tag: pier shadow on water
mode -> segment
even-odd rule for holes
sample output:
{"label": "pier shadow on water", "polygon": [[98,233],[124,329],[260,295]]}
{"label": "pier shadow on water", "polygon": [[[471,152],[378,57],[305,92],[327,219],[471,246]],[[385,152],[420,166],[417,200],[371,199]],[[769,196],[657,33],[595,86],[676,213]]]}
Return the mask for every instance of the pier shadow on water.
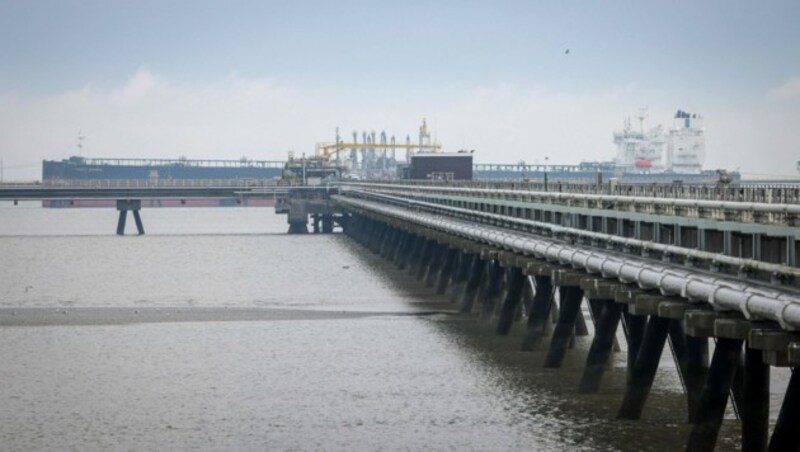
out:
{"label": "pier shadow on water", "polygon": [[[618,331],[617,338],[621,349],[613,354],[611,364],[604,374],[600,391],[595,394],[578,394],[577,390],[583,371],[593,332],[592,321],[584,309],[590,336],[574,337],[562,366],[556,370],[543,368],[549,344],[549,336],[532,351],[521,350],[524,333],[524,323],[517,320],[508,335],[500,336],[495,333],[496,318],[480,321],[477,313],[459,314],[458,306],[449,301],[449,287],[446,295],[436,295],[433,289],[425,289],[427,293],[413,302],[416,308],[428,312],[435,311],[441,314],[420,318],[428,323],[452,345],[452,352],[479,364],[486,372],[488,382],[503,388],[496,404],[506,410],[514,412],[520,423],[557,435],[561,441],[557,449],[656,451],[684,449],[691,427],[687,421],[686,397],[668,349],[663,352],[659,369],[641,418],[637,420],[617,420],[616,415],[625,392],[626,378],[626,347],[624,335]],[[348,241],[345,245],[381,278],[391,282],[399,292],[410,291],[418,293],[424,284],[407,271],[399,270],[391,263],[354,242]],[[716,450],[739,450],[740,425],[730,407],[719,433]],[[531,444],[531,450],[548,449],[553,445]],[[449,375],[445,378],[458,379],[459,375]]]}

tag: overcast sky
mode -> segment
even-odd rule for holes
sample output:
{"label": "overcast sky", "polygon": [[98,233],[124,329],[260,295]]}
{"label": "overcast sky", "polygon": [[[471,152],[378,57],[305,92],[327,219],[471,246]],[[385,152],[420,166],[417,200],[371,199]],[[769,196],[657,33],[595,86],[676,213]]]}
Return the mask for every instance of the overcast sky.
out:
{"label": "overcast sky", "polygon": [[799,1],[744,2],[740,1],[600,2],[577,1],[393,2],[133,1],[0,0],[0,151],[6,179],[40,179],[41,159],[60,159],[79,153],[76,146],[79,130],[86,137],[80,154],[90,157],[217,158],[285,159],[287,150],[312,153],[316,142],[333,141],[336,126],[348,138],[354,129],[414,136],[423,117],[446,150],[476,149],[476,161],[577,163],[582,160],[610,160],[615,154],[612,131],[621,128],[624,118],[648,107],[648,124],[670,126],[677,108],[700,114],[705,118],[708,168],[724,167],[752,174],[793,175],[800,155],[800,7]]}

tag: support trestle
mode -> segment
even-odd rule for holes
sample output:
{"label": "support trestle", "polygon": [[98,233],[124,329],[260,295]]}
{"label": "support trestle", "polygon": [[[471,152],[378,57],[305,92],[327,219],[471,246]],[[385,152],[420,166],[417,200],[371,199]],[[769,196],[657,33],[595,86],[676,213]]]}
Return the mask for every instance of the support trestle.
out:
{"label": "support trestle", "polygon": [[[617,415],[621,419],[637,419],[641,417],[656,375],[665,345],[669,346],[686,393],[688,421],[691,427],[686,450],[701,451],[714,449],[729,398],[733,397],[742,423],[742,449],[749,451],[800,450],[800,437],[794,430],[800,423],[800,373],[793,372],[771,438],[769,432],[770,368],[775,365],[786,365],[786,345],[779,340],[800,342],[797,336],[780,337],[781,331],[768,330],[761,336],[752,336],[762,330],[750,330],[752,323],[741,318],[727,319],[705,307],[593,275],[581,274],[554,264],[472,244],[425,229],[402,227],[361,215],[355,215],[349,219],[345,233],[401,269],[409,272],[440,295],[450,290],[450,301],[457,303],[459,312],[475,315],[482,323],[490,323],[497,335],[511,335],[515,321],[522,320],[525,326],[520,332],[523,350],[535,350],[547,339],[550,323],[555,323],[543,365],[547,368],[560,368],[575,336],[593,333],[578,388],[580,394],[598,393],[615,349],[617,333],[621,324],[627,344],[627,382]],[[126,211],[133,210],[139,231],[143,234],[138,209],[120,209],[118,232],[124,232]],[[592,331],[583,322],[582,304],[586,298],[593,323]],[[778,348],[762,337],[768,333],[778,336]],[[709,363],[709,342],[716,340],[713,356]],[[321,216],[322,232],[327,232],[326,218]]]}
{"label": "support trestle", "polygon": [[140,218],[141,200],[117,200],[117,210],[119,211],[119,215],[116,233],[118,235],[124,235],[125,231],[126,221],[128,211],[131,211],[133,215],[137,229],[138,235],[144,235],[144,229],[141,217]]}

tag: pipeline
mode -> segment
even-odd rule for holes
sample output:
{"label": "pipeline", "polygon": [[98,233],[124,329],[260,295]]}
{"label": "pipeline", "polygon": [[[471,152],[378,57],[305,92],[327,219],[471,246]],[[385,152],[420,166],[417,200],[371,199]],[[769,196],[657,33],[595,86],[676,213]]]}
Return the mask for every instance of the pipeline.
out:
{"label": "pipeline", "polygon": [[368,191],[356,190],[349,191],[397,202],[409,207],[423,207],[450,212],[459,215],[469,215],[473,217],[480,217],[487,220],[515,224],[529,228],[536,228],[550,231],[552,235],[564,234],[594,241],[609,242],[626,247],[639,248],[643,250],[678,256],[691,260],[704,261],[715,264],[722,264],[743,270],[757,270],[766,272],[776,276],[784,276],[792,278],[800,278],[800,268],[764,262],[752,259],[734,257],[719,253],[715,253],[654,242],[568,227],[543,222],[449,206]]}
{"label": "pipeline", "polygon": [[695,303],[706,302],[718,311],[738,311],[749,319],[775,320],[783,329],[793,331],[800,330],[800,298],[776,291],[768,291],[759,287],[724,278],[715,278],[686,271],[679,272],[672,268],[639,259],[617,256],[591,249],[535,238],[520,232],[507,231],[469,223],[431,214],[382,205],[375,202],[351,199],[336,194],[332,199],[340,204],[370,211],[507,250],[584,270],[591,274],[599,274],[606,278],[615,278],[624,283],[635,283],[645,289],[658,289],[665,295],[676,295]]}

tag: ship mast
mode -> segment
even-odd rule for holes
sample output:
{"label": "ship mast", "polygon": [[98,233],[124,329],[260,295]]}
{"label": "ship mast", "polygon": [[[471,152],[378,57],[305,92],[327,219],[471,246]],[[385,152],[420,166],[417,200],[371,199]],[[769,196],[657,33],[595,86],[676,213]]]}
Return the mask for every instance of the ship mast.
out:
{"label": "ship mast", "polygon": [[643,123],[647,116],[647,112],[648,108],[644,107],[645,108],[640,108],[639,115],[635,116],[639,121],[640,129],[640,133],[644,135],[643,124]]}

